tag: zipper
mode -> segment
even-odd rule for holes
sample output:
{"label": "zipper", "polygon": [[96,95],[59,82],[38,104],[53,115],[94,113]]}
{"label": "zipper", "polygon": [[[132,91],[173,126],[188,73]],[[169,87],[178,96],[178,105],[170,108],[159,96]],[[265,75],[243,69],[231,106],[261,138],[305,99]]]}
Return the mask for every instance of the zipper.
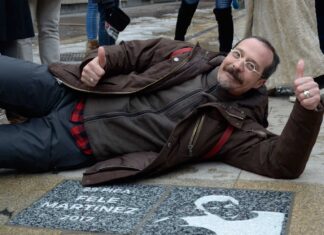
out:
{"label": "zipper", "polygon": [[242,120],[244,120],[244,117],[239,116],[232,113],[226,110],[226,112],[229,116]]}
{"label": "zipper", "polygon": [[188,146],[189,157],[192,157],[193,155],[193,148],[194,148],[200,134],[200,132],[201,132],[205,117],[205,114],[201,116],[196,122],[191,136],[190,139]]}
{"label": "zipper", "polygon": [[[203,98],[201,98],[192,102],[191,103],[190,107],[196,107],[202,102]],[[210,94],[211,93],[218,88],[216,87],[218,86],[213,86],[206,91],[204,93]],[[178,110],[177,112],[179,113],[188,108],[185,105],[183,108]],[[203,89],[198,89],[201,91],[203,91]]]}
{"label": "zipper", "polygon": [[174,68],[168,73],[161,78],[154,82],[146,86],[139,90],[139,91],[145,89],[146,87],[153,86],[161,81],[165,79],[169,76],[174,72],[178,70],[186,64],[189,60],[190,55],[189,55],[184,59],[183,60],[183,61],[178,64],[179,65]]}
{"label": "zipper", "polygon": [[161,109],[156,111],[152,110],[144,110],[139,112],[133,113],[121,112],[107,113],[94,116],[90,117],[84,117],[84,122],[98,120],[103,118],[108,119],[106,118],[125,117],[134,117],[145,114],[150,113],[155,113],[157,114],[162,113],[167,110],[173,108],[171,107],[181,102],[189,97],[201,92],[201,89],[190,92],[190,93],[183,96]]}
{"label": "zipper", "polygon": [[251,132],[255,134],[259,137],[263,139],[266,139],[267,135],[268,134],[264,131],[260,130],[255,130],[252,128],[248,130],[245,131],[250,132]]}

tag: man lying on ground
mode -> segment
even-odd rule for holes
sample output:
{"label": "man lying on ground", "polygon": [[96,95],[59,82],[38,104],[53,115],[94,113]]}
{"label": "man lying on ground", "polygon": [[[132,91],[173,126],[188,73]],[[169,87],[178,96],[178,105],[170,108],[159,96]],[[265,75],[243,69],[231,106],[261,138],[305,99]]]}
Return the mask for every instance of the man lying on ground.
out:
{"label": "man lying on ground", "polygon": [[101,47],[88,56],[80,65],[53,64],[48,67],[18,60],[0,55],[0,104],[2,108],[17,112],[30,119],[22,124],[0,125],[0,167],[36,172],[70,169],[93,165],[84,173],[83,185],[98,184],[120,179],[157,174],[187,162],[196,162],[208,160],[218,160],[251,172],[275,178],[297,178],[303,171],[319,132],[323,114],[323,108],[320,97],[320,90],[313,78],[304,76],[304,64],[301,60],[296,67],[295,91],[297,100],[287,123],[281,135],[276,135],[266,130],[268,101],[267,93],[264,84],[277,67],[279,59],[274,49],[268,41],[259,37],[251,37],[239,41],[227,56],[209,51],[189,43],[164,39],[125,42],[120,45]]}

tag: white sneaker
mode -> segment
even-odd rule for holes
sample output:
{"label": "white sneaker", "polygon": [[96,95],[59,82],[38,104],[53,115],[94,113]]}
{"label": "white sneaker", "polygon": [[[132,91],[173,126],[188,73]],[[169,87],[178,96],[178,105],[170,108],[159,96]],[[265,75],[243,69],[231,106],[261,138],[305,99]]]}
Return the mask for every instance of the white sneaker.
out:
{"label": "white sneaker", "polygon": [[289,96],[289,101],[293,103],[297,102],[296,101],[296,96],[292,95],[294,96]]}

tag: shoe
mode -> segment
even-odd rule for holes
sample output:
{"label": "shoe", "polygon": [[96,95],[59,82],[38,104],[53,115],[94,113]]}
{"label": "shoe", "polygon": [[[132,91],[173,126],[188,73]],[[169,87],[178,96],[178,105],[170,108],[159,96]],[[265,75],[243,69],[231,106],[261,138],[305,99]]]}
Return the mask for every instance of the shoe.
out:
{"label": "shoe", "polygon": [[14,112],[6,110],[6,114],[7,120],[8,120],[10,124],[17,124],[22,123],[28,120],[29,119],[25,117]]}
{"label": "shoe", "polygon": [[291,103],[295,103],[296,101],[296,97],[294,94],[293,96],[289,96],[289,100]]}
{"label": "shoe", "polygon": [[267,92],[269,96],[277,97],[288,96],[293,96],[294,94],[293,88],[289,87],[280,86],[275,88],[270,89],[269,88]]}
{"label": "shoe", "polygon": [[99,46],[99,44],[97,40],[88,40],[86,44],[86,52],[88,52],[92,50],[97,49]]}

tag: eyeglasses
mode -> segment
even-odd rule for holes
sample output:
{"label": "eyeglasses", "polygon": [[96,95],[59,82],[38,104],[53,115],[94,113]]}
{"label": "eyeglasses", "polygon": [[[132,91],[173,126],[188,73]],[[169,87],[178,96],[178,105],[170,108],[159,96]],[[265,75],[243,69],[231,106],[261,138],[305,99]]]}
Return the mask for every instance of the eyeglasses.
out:
{"label": "eyeglasses", "polygon": [[[258,72],[256,69],[256,64],[250,61],[245,61],[247,60],[243,59],[244,65],[245,67],[248,71],[257,73],[258,75],[262,77],[262,73]],[[242,59],[242,53],[240,51],[236,49],[232,49],[230,52],[233,57],[238,60]]]}

